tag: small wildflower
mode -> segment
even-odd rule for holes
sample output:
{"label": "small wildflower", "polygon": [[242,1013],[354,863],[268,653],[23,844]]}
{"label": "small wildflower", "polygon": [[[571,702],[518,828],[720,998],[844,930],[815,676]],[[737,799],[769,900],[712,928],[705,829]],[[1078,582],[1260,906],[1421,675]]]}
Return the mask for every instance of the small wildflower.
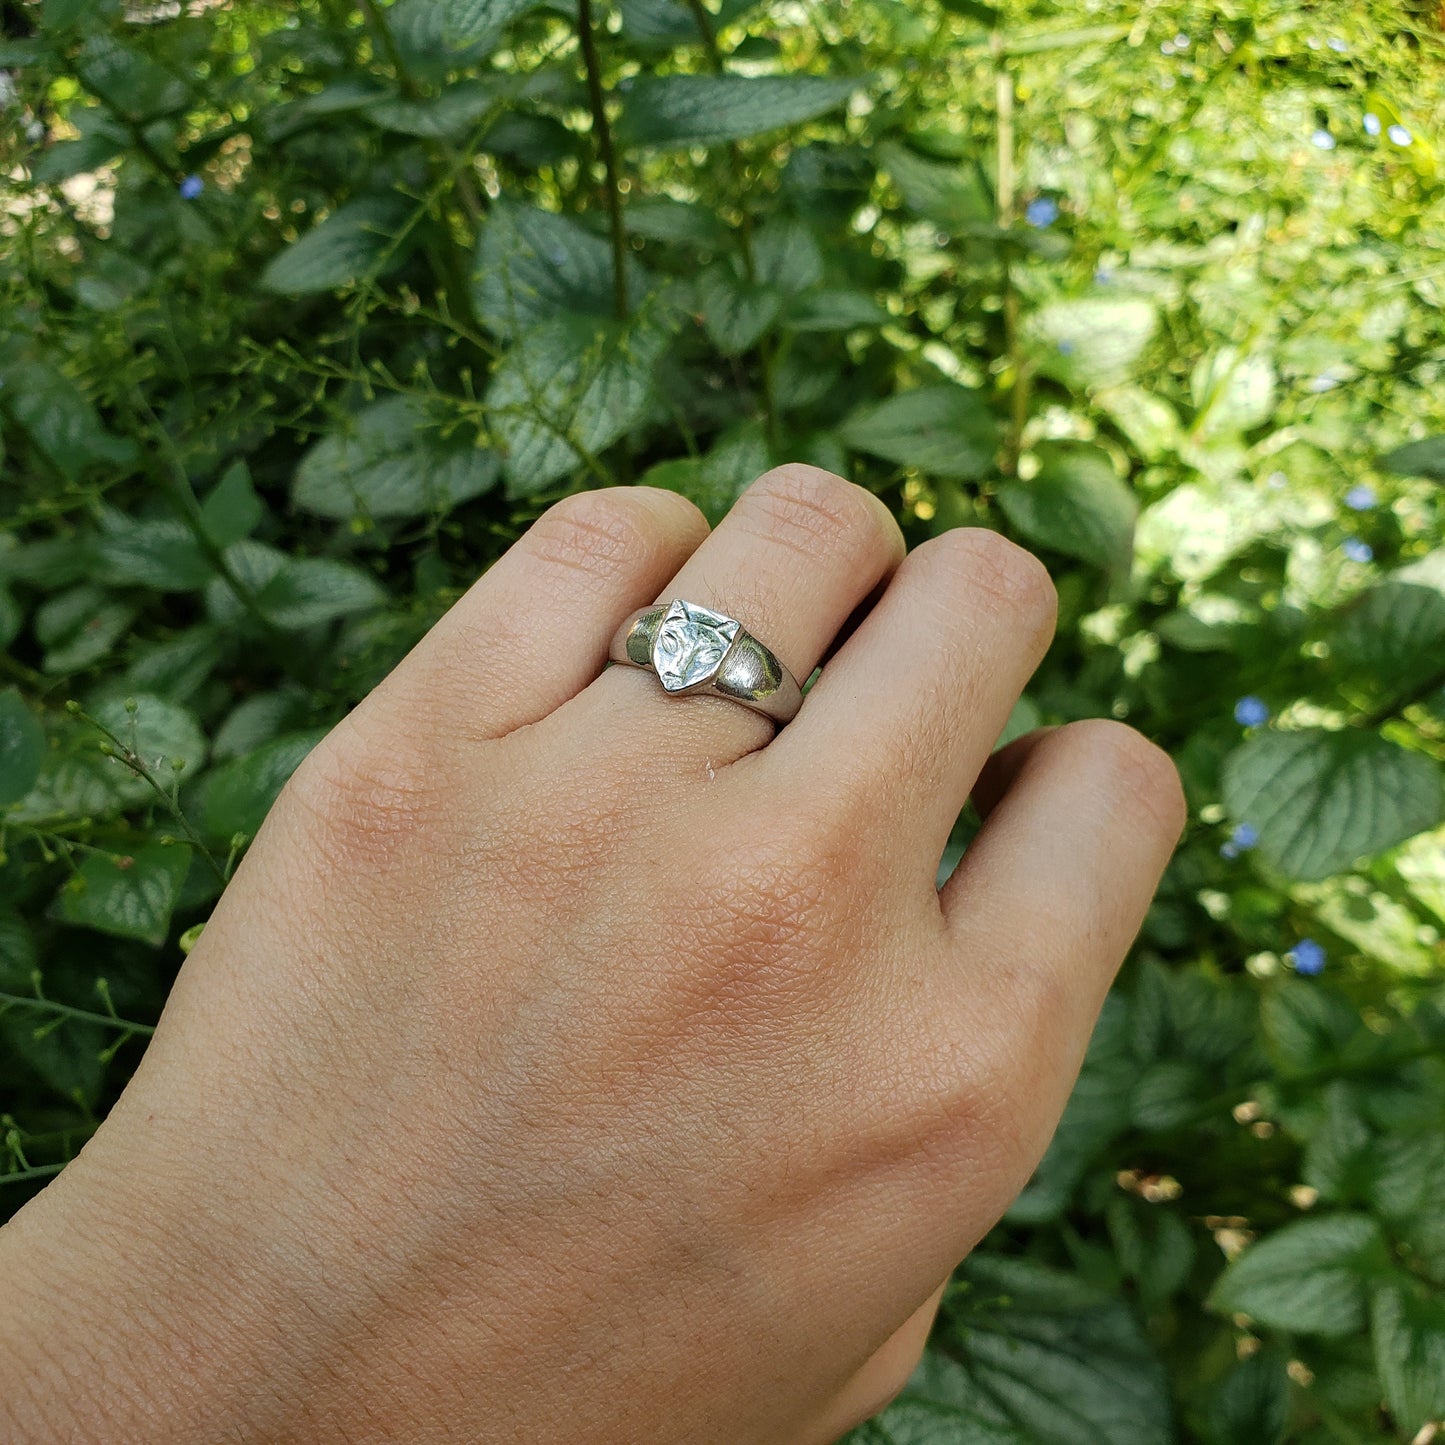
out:
{"label": "small wildflower", "polygon": [[1168,56],[1176,53],[1174,42],[1170,40],[1162,41],[1159,47],[1161,54]]}
{"label": "small wildflower", "polygon": [[1173,42],[1176,50],[1182,50],[1187,48],[1190,44],[1190,36],[1186,33],[1180,32],[1174,37]]}
{"label": "small wildflower", "polygon": [[1266,485],[1272,490],[1278,491],[1284,489],[1287,485],[1288,479],[1284,471],[1276,470],[1266,478]]}
{"label": "small wildflower", "polygon": [[1321,43],[1317,37],[1309,37],[1306,43],[1311,50],[1318,51],[1321,47]]}
{"label": "small wildflower", "polygon": [[1095,284],[1104,285],[1108,285],[1112,283],[1114,276],[1113,270],[1105,266],[1101,266],[1096,269],[1094,276]]}
{"label": "small wildflower", "polygon": [[1327,954],[1322,945],[1310,938],[1302,938],[1291,949],[1288,956],[1292,962],[1296,972],[1306,976],[1316,976],[1324,970]]}
{"label": "small wildflower", "polygon": [[1313,145],[1320,149],[1328,151],[1333,150],[1336,146],[1336,140],[1327,129],[1321,128],[1314,131],[1310,138]]}
{"label": "small wildflower", "polygon": [[1030,202],[1025,211],[1025,218],[1030,225],[1039,228],[1046,228],[1051,225],[1059,218],[1059,208],[1057,202],[1050,197],[1040,197]]}
{"label": "small wildflower", "polygon": [[1263,726],[1271,716],[1268,706],[1258,696],[1248,695],[1237,701],[1234,710],[1235,721],[1241,726],[1248,728]]}
{"label": "small wildflower", "polygon": [[1409,147],[1413,141],[1413,137],[1411,133],[1404,125],[1394,124],[1389,127],[1387,134],[1390,141],[1398,147]]}
{"label": "small wildflower", "polygon": [[1374,553],[1371,545],[1357,537],[1349,537],[1342,543],[1342,551],[1349,560],[1360,563],[1367,563],[1373,560]]}
{"label": "small wildflower", "polygon": [[1373,112],[1366,112],[1363,118],[1363,127],[1367,134],[1373,137],[1381,135],[1382,123],[1378,115]]}
{"label": "small wildflower", "polygon": [[1343,53],[1347,52],[1348,48],[1346,41],[1339,37],[1331,37],[1327,42],[1329,49],[1337,53]]}
{"label": "small wildflower", "polygon": [[1259,840],[1257,829],[1248,822],[1237,825],[1231,836],[1231,841],[1238,849],[1247,850],[1256,846]]}
{"label": "small wildflower", "polygon": [[1075,349],[1075,342],[1066,339],[1059,341],[1057,350],[1064,355],[1070,355],[1074,353]]}
{"label": "small wildflower", "polygon": [[190,201],[199,197],[204,188],[204,182],[199,175],[192,174],[185,177],[178,186],[178,193],[183,200]]}
{"label": "small wildflower", "polygon": [[1349,509],[1356,511],[1364,511],[1373,508],[1377,501],[1377,496],[1373,488],[1367,484],[1359,484],[1350,488],[1345,495],[1344,502]]}
{"label": "small wildflower", "polygon": [[1327,374],[1321,374],[1307,381],[1306,388],[1309,392],[1319,394],[1334,390],[1339,384],[1337,379]]}

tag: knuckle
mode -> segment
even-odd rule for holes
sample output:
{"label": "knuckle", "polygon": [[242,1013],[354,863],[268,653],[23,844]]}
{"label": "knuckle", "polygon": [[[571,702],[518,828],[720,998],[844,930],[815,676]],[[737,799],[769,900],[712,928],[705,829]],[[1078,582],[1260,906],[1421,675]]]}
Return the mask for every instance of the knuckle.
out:
{"label": "knuckle", "polygon": [[1014,613],[1022,611],[1043,628],[1051,629],[1057,614],[1057,592],[1047,570],[1036,556],[996,532],[983,528],[960,528],[943,533],[926,546],[937,548],[957,571],[962,585],[973,592],[981,591],[997,605]]}
{"label": "knuckle", "polygon": [[345,867],[389,868],[406,856],[419,839],[435,829],[445,814],[447,791],[433,760],[414,742],[394,732],[382,739],[344,721],[316,746],[289,780],[283,793],[287,806],[302,816],[309,839],[324,860]]}
{"label": "knuckle", "polygon": [[1172,837],[1179,835],[1187,819],[1187,806],[1178,769],[1169,754],[1128,725],[1109,719],[1092,719],[1071,723],[1061,731],[1106,775],[1112,790],[1132,810],[1143,810],[1157,819],[1162,830]]}
{"label": "knuckle", "polygon": [[557,502],[534,523],[520,543],[532,557],[550,565],[596,577],[609,577],[655,554],[660,544],[659,509],[655,501],[627,487],[577,492]]}
{"label": "knuckle", "polygon": [[788,545],[812,557],[822,550],[835,551],[841,545],[857,553],[875,549],[882,539],[901,551],[901,537],[895,523],[875,497],[864,488],[831,473],[803,464],[787,464],[768,471],[747,491],[745,511],[758,519],[750,525],[761,535]]}

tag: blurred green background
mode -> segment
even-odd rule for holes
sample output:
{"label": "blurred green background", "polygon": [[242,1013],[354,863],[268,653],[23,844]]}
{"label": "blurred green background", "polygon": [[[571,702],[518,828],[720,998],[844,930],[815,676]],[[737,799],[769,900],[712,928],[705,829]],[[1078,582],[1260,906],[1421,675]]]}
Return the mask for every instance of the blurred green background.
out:
{"label": "blurred green background", "polygon": [[1125,718],[1175,752],[1191,795],[1191,827],[1100,1025],[1078,1089],[1039,1173],[952,1285],[928,1356],[905,1397],[854,1437],[868,1445],[1251,1445],[1430,1440],[1445,1411],[1445,335],[1445,215],[1437,144],[1445,114],[1441,14],[1426,3],[1132,4],[733,0],[301,0],[301,4],[9,0],[0,7],[0,644],[0,1208],[14,1209],[73,1157],[131,1073],[187,947],[271,801],[301,757],[551,500],[579,488],[643,480],[686,492],[714,518],[771,462],[804,459],[853,477],[889,502],[912,542],[957,524],[997,527],[1047,559],[1061,593],[1060,634],[1009,729],[1098,715]]}

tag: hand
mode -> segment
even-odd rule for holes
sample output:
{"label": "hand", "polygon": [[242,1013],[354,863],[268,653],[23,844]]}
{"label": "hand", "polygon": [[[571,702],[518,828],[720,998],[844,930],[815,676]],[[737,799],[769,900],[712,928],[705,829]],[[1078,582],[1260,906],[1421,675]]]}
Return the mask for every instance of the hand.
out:
{"label": "hand", "polygon": [[[822,1445],[887,1402],[917,1361],[943,1280],[1026,1182],[1057,1122],[1107,986],[1138,926],[1184,817],[1168,758],[1121,724],[1081,722],[989,752],[1051,636],[1055,599],[1041,564],[988,530],[953,530],[904,555],[898,527],[871,494],[819,471],[791,465],[756,482],[714,533],[680,496],[639,487],[579,494],[552,508],[304,764],[285,790],[184,968],[139,1073],[84,1153],[0,1235],[7,1304],[0,1330],[0,1434],[8,1441],[586,1442],[590,1445]],[[645,671],[603,667],[609,637],[630,610],[677,595],[733,614],[805,679],[863,603],[877,597],[784,730],[727,699],[667,697]],[[971,791],[987,822],[942,893],[934,878],[950,830]]]}

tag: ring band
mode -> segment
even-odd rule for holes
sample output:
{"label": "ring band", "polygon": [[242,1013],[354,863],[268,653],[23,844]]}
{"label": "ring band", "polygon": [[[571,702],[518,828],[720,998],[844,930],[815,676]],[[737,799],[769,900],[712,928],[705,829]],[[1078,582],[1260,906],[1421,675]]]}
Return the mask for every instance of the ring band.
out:
{"label": "ring band", "polygon": [[737,620],[703,606],[679,600],[635,611],[615,634],[608,654],[612,661],[652,671],[669,695],[714,695],[735,701],[783,725],[797,715],[803,699],[798,681],[768,648],[751,635]]}

